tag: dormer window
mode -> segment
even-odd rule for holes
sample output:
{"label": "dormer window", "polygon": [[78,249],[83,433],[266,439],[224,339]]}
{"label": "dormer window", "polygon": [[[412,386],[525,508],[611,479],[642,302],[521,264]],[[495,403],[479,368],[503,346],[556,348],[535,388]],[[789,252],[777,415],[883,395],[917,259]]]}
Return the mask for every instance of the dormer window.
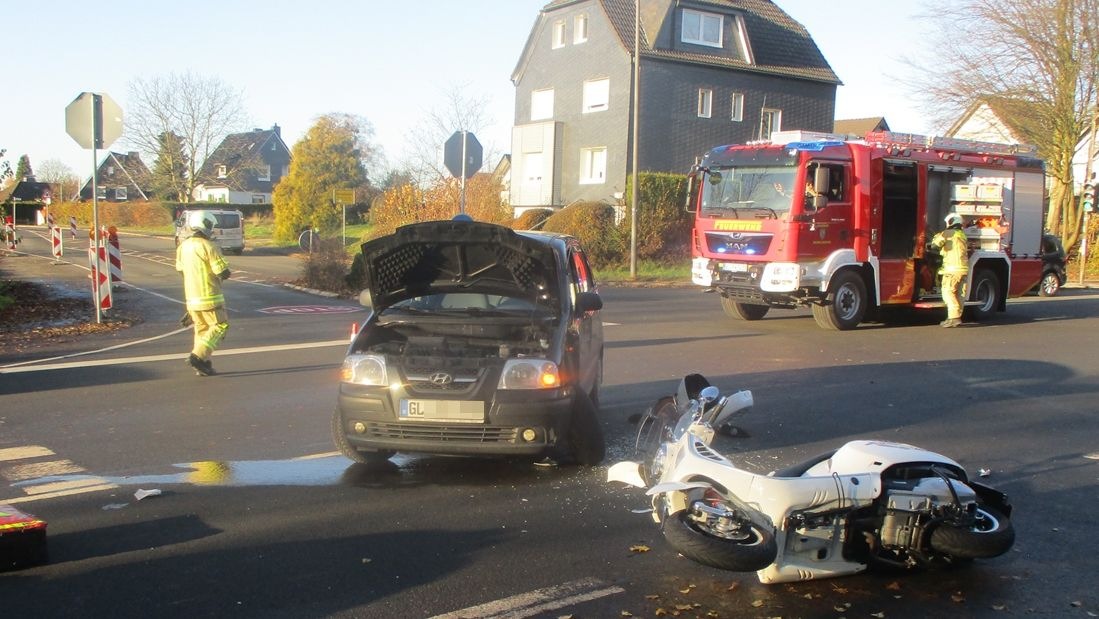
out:
{"label": "dormer window", "polygon": [[260,169],[257,176],[257,181],[271,181],[271,167],[268,165]]}
{"label": "dormer window", "polygon": [[577,44],[585,42],[588,40],[588,18],[586,14],[579,14],[574,17],[573,43]]}
{"label": "dormer window", "polygon": [[719,48],[723,47],[723,19],[721,15],[687,9],[682,9],[681,42]]}
{"label": "dormer window", "polygon": [[555,49],[560,48],[565,46],[565,23],[563,20],[554,22],[552,29],[552,48]]}
{"label": "dormer window", "polygon": [[227,169],[226,165],[222,164],[217,166],[217,178],[227,178]]}

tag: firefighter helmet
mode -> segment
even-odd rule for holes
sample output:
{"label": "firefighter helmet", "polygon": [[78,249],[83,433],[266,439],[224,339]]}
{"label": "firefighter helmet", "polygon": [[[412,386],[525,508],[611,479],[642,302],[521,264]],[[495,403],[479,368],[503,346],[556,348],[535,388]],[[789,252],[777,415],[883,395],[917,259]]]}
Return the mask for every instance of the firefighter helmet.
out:
{"label": "firefighter helmet", "polygon": [[955,226],[962,226],[964,223],[962,216],[956,213],[949,213],[944,219],[945,223],[948,228]]}
{"label": "firefighter helmet", "polygon": [[216,223],[215,217],[210,213],[206,211],[190,211],[187,217],[187,227],[193,231],[198,232],[210,233]]}

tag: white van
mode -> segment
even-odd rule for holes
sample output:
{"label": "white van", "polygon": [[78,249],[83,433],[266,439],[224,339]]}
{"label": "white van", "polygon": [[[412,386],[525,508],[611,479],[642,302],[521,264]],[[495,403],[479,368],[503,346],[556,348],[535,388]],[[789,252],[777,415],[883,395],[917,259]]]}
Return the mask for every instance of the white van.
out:
{"label": "white van", "polygon": [[225,252],[241,255],[244,249],[243,215],[241,211],[237,210],[205,209],[193,209],[182,212],[175,222],[175,242],[177,246],[184,239],[190,236],[191,232],[186,225],[186,220],[189,213],[198,210],[212,214],[217,221],[211,234],[211,239]]}

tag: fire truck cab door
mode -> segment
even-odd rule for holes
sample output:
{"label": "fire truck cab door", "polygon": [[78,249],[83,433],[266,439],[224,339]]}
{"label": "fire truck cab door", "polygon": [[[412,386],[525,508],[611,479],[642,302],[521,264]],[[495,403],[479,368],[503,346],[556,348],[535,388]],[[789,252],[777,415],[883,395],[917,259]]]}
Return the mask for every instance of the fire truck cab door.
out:
{"label": "fire truck cab door", "polygon": [[[809,163],[806,168],[807,184],[812,183],[818,167],[827,168],[829,181],[827,191],[821,193],[827,199],[822,207],[813,211],[805,209],[807,223],[802,226],[799,236],[798,253],[802,256],[825,257],[838,250],[851,247],[853,242],[852,221],[852,209],[851,172],[849,164],[836,162],[815,161]],[[812,204],[815,190],[807,186],[805,199],[807,205]]]}

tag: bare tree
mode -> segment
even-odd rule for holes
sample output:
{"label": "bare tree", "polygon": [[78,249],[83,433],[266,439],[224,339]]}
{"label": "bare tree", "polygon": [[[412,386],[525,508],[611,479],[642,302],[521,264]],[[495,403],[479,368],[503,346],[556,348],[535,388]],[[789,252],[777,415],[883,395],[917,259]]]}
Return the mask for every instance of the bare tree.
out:
{"label": "bare tree", "polygon": [[1082,213],[1073,195],[1072,160],[1084,133],[1089,130],[1097,105],[1097,83],[1099,79],[1099,0],[937,0],[926,17],[935,27],[929,55],[913,64],[919,69],[918,88],[929,95],[938,119],[957,118],[963,109],[980,100],[997,99],[1011,104],[999,107],[1012,117],[1002,119],[1023,133],[1020,138],[1036,145],[1046,162],[1050,197],[1046,228],[1063,236],[1066,247],[1075,244],[1081,233]]}
{"label": "bare tree", "polygon": [[[409,150],[399,168],[400,172],[411,176],[417,184],[426,187],[451,177],[443,164],[442,155],[444,143],[456,131],[464,130],[475,134],[493,122],[487,116],[489,96],[466,93],[467,85],[455,84],[445,88],[437,99],[437,106],[424,112],[422,120],[410,130],[407,139]],[[497,155],[492,144],[483,144],[483,162],[494,161]]]}
{"label": "bare tree", "polygon": [[[197,173],[206,158],[228,134],[239,131],[246,127],[247,117],[244,111],[242,92],[229,86],[217,78],[200,76],[188,72],[131,81],[129,89],[126,139],[142,152],[150,156],[175,158],[182,156],[183,161],[161,161],[162,169],[168,170],[185,169],[187,173],[181,178],[170,180],[180,201],[190,201],[197,181]],[[165,134],[178,137],[180,148],[164,149],[162,141]]]}
{"label": "bare tree", "polygon": [[67,165],[58,159],[47,159],[38,166],[36,177],[39,181],[51,184],[55,199],[62,202],[66,199],[74,200],[81,184],[79,176]]}

